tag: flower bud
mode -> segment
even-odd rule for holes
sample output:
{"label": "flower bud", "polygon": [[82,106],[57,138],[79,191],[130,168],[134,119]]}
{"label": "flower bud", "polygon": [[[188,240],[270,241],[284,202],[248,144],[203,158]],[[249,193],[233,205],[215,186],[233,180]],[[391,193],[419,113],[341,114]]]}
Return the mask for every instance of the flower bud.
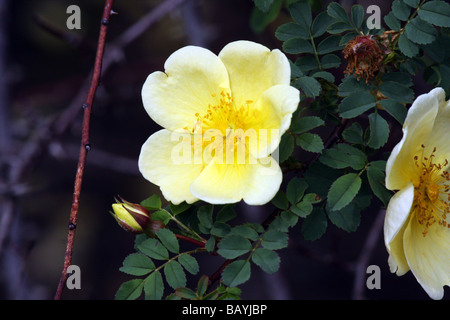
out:
{"label": "flower bud", "polygon": [[116,220],[121,227],[125,230],[132,233],[137,234],[143,233],[146,229],[151,228],[153,223],[151,218],[150,213],[146,208],[138,204],[131,203],[119,197],[116,201],[112,206],[113,210],[113,215]]}

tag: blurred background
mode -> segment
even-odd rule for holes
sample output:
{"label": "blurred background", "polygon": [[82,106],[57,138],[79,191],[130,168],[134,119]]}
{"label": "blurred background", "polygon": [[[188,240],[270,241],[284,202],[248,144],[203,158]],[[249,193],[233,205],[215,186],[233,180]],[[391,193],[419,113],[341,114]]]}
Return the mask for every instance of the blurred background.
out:
{"label": "blurred background", "polygon": [[[5,300],[20,299],[53,299],[63,264],[82,125],[81,106],[87,94],[84,82],[90,80],[104,0],[0,0],[0,298]],[[163,69],[164,60],[175,50],[189,44],[206,47],[216,53],[230,41],[243,39],[257,41],[271,48],[280,48],[281,44],[274,36],[276,28],[290,19],[284,11],[262,31],[252,28],[253,0],[142,0],[120,1],[114,3],[114,12],[108,30],[103,76],[95,99],[91,121],[91,145],[83,182],[72,264],[81,268],[81,290],[65,290],[62,299],[113,299],[121,283],[132,278],[118,270],[126,256],[133,251],[134,236],[123,231],[108,213],[117,194],[132,202],[138,202],[160,190],[142,178],[138,171],[137,160],[142,143],[158,128],[148,116],[143,108],[140,95],[142,84],[149,73]],[[307,243],[300,234],[300,223],[290,231],[290,247],[280,251],[281,267],[277,273],[269,276],[252,265],[252,279],[241,286],[243,299],[429,299],[411,273],[399,278],[389,272],[381,230],[383,210],[374,206],[363,214],[360,228],[355,233],[346,233],[329,223],[327,233],[319,240]],[[241,219],[262,222],[271,210],[271,206],[251,208],[240,205]],[[368,290],[365,284],[367,265],[376,264],[381,268],[381,290]],[[81,8],[81,30],[70,30],[66,27],[67,7],[74,4]],[[199,275],[213,273],[224,259],[204,255]],[[338,1],[347,9],[354,4],[379,5],[383,13],[389,12],[392,1],[344,1]],[[423,82],[417,82],[416,93],[423,93],[429,89]],[[146,30],[128,29],[138,22],[148,23]],[[317,1],[317,5],[327,6],[327,1]],[[149,16],[158,7],[161,13]],[[195,287],[196,277],[190,285]],[[447,287],[445,297],[450,297]]]}

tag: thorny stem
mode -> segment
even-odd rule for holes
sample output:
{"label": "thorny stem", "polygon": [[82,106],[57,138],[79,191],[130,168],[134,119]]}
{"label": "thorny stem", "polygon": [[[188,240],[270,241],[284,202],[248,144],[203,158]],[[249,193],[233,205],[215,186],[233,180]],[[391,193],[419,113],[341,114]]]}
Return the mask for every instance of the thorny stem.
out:
{"label": "thorny stem", "polygon": [[209,287],[215,282],[220,279],[221,276],[224,269],[230,264],[234,261],[236,260],[236,258],[234,259],[227,259],[209,278],[209,282],[208,287]]}
{"label": "thorny stem", "polygon": [[205,246],[205,242],[199,241],[183,235],[177,234],[174,235],[179,239],[184,241],[189,242],[196,245],[200,247],[204,247]]}
{"label": "thorny stem", "polygon": [[70,215],[66,250],[63,268],[58,286],[54,299],[58,301],[61,297],[67,277],[67,270],[71,263],[75,232],[77,223],[79,203],[80,194],[87,154],[90,148],[89,141],[90,118],[92,106],[99,83],[101,74],[102,63],[106,38],[108,25],[112,12],[113,0],[106,0],[101,21],[100,31],[92,78],[85,104],[83,104],[84,111],[81,143],[75,181],[72,204]]}

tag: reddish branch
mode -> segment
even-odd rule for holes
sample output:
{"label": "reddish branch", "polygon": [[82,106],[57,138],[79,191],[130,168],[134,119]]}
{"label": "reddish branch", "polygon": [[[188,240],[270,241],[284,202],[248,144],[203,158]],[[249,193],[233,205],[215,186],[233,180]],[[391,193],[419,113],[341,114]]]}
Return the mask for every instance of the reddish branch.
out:
{"label": "reddish branch", "polygon": [[205,245],[205,243],[188,237],[178,234],[176,234],[176,237],[181,240],[194,244],[199,247],[204,247]]}
{"label": "reddish branch", "polygon": [[210,286],[221,278],[222,274],[222,273],[227,266],[236,260],[237,259],[227,259],[209,278],[209,286]]}
{"label": "reddish branch", "polygon": [[79,201],[87,154],[90,148],[89,141],[90,118],[92,106],[99,83],[101,73],[103,57],[108,25],[112,10],[113,0],[106,0],[101,21],[100,31],[97,48],[92,78],[87,97],[83,106],[84,111],[81,143],[75,181],[72,204],[68,228],[67,244],[63,268],[57,290],[55,296],[56,301],[60,299],[67,279],[67,270],[71,263],[75,232],[77,223]]}

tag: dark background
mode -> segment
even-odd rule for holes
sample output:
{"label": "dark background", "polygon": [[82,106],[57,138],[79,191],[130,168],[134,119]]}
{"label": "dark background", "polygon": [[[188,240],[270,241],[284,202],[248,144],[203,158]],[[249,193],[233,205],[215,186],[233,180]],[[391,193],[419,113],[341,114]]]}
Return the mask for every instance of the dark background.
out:
{"label": "dark background", "polygon": [[[21,164],[25,146],[32,144],[49,122],[66,110],[76,98],[93,65],[100,20],[104,2],[100,0],[33,0],[12,1],[0,0],[4,17],[1,21],[1,61],[0,121],[3,145],[0,151],[0,216],[4,222],[7,212],[11,213],[6,238],[0,248],[0,299],[52,299],[62,270],[70,209],[80,141],[81,112],[75,117],[64,134],[48,139],[20,180],[9,185],[9,163]],[[271,48],[281,48],[281,43],[273,36],[277,27],[290,18],[283,12],[262,34],[254,34],[249,24],[253,4],[252,0],[187,0],[162,18],[123,50],[116,60],[105,72],[95,99],[91,123],[91,145],[83,183],[73,258],[72,262],[81,268],[81,290],[64,290],[63,299],[113,299],[121,283],[132,278],[118,270],[123,260],[133,249],[134,237],[121,229],[108,213],[117,194],[132,202],[138,202],[160,190],[142,178],[137,169],[137,160],[141,145],[158,128],[148,116],[142,106],[140,91],[147,74],[162,69],[165,59],[175,50],[187,44],[201,45],[217,53],[230,41],[243,39],[257,41]],[[300,234],[300,223],[290,231],[290,246],[280,251],[281,267],[277,274],[267,275],[253,264],[251,280],[240,287],[245,299],[429,299],[410,272],[401,278],[389,272],[381,228],[377,228],[373,251],[366,251],[366,239],[376,224],[376,217],[385,213],[376,203],[362,215],[360,228],[354,233],[346,233],[329,223],[326,235],[314,242],[305,241]],[[163,1],[153,0],[117,1],[113,6],[118,15],[113,16],[108,30],[107,43],[112,43],[126,29]],[[240,205],[239,210],[243,220],[262,222],[271,210],[271,206],[251,208]],[[381,290],[368,290],[365,285],[366,277],[365,268],[373,263],[381,268]],[[66,9],[71,3],[81,7],[81,30],[68,30],[65,23],[68,16]],[[224,259],[204,255],[201,259],[200,275],[213,273]],[[364,7],[377,3],[385,14],[390,9],[391,1],[373,1],[359,1]],[[415,88],[417,94],[426,92],[429,88],[419,81]],[[355,269],[358,265],[362,270],[358,275],[363,284],[355,286]],[[394,132],[389,148],[399,139],[399,132]],[[355,1],[340,1],[348,9]],[[194,288],[197,276],[189,284]]]}

